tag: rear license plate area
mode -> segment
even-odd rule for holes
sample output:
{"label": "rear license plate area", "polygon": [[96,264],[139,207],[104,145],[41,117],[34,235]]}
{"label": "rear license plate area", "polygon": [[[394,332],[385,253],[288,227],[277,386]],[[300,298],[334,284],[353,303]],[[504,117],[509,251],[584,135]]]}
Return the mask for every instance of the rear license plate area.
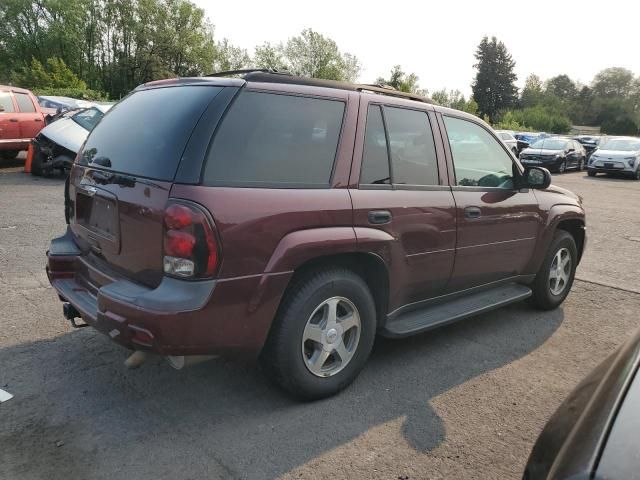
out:
{"label": "rear license plate area", "polygon": [[114,201],[97,195],[91,196],[78,192],[76,199],[76,222],[91,231],[109,240],[114,241],[117,237],[118,233],[117,224],[117,209]]}

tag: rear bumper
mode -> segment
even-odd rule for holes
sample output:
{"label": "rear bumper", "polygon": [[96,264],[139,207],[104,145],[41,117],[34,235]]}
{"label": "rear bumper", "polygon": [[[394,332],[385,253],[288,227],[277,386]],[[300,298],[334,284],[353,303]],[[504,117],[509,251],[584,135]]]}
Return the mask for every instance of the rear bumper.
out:
{"label": "rear bumper", "polygon": [[124,279],[110,278],[109,282],[95,288],[88,286],[86,277],[105,278],[104,272],[92,271],[74,241],[68,230],[65,235],[53,240],[48,253],[47,273],[51,284],[62,298],[76,308],[84,321],[127,348],[150,351],[165,355],[215,354],[253,357],[261,351],[282,295],[290,278],[290,273],[201,281],[188,281],[165,277],[157,288],[151,288]]}

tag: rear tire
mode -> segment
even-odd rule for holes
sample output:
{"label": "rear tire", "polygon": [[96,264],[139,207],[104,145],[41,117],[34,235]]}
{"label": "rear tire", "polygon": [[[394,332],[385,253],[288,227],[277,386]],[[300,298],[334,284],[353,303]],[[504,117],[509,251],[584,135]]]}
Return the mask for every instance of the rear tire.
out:
{"label": "rear tire", "polygon": [[[574,280],[578,257],[576,244],[572,235],[565,231],[559,229],[555,233],[547,254],[533,283],[533,295],[530,302],[537,308],[544,310],[550,310],[556,308],[564,301],[570,290]],[[565,266],[564,263],[568,258],[569,264]]]}
{"label": "rear tire", "polygon": [[372,349],[376,328],[376,312],[374,300],[364,280],[350,270],[334,267],[311,272],[298,280],[290,289],[283,300],[261,357],[266,372],[277,384],[294,397],[304,400],[315,400],[333,395],[348,386],[360,373]]}

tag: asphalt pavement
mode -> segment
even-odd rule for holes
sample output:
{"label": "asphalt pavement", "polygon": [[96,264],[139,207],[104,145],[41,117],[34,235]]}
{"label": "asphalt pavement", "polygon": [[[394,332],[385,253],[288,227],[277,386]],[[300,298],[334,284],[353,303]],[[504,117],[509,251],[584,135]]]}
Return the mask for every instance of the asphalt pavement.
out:
{"label": "asphalt pavement", "polygon": [[640,325],[640,288],[638,284],[640,233],[640,182],[586,176],[577,172],[554,177],[554,182],[584,196],[588,214],[588,249],[578,271],[579,278],[563,307],[551,312],[538,312],[521,303],[416,337],[398,341],[378,340],[366,369],[352,386],[334,398],[312,403],[296,403],[272,386],[254,364],[215,360],[180,371],[172,370],[162,358],[153,359],[134,372],[123,367],[127,352],[90,328],[74,331],[62,317],[61,304],[44,275],[45,251],[51,238],[64,232],[62,179],[38,179],[16,171],[0,171],[0,388],[15,396],[0,405],[0,479],[296,479],[519,479],[533,442],[550,415],[577,382],[627,338],[628,334]]}

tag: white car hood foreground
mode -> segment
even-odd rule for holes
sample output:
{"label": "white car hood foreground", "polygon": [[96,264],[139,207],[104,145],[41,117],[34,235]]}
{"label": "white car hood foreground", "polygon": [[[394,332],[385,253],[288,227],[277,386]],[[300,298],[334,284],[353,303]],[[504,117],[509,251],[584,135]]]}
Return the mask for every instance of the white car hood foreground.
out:
{"label": "white car hood foreground", "polygon": [[89,132],[82,127],[71,118],[61,118],[42,129],[40,133],[48,139],[69,150],[75,153],[77,153],[89,133]]}

